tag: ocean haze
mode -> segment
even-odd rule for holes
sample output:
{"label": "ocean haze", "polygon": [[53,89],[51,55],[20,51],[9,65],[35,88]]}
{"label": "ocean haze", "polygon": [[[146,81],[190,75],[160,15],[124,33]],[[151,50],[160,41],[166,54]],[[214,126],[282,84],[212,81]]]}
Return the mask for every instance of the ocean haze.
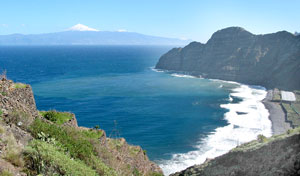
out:
{"label": "ocean haze", "polygon": [[120,31],[94,31],[97,29],[88,28],[84,28],[85,26],[78,26],[82,28],[77,27],[74,31],[72,27],[71,30],[67,31],[52,33],[23,35],[23,34],[0,35],[0,45],[173,45],[185,45],[192,41],[190,40],[184,40],[173,38],[160,37],[141,34],[133,32]]}

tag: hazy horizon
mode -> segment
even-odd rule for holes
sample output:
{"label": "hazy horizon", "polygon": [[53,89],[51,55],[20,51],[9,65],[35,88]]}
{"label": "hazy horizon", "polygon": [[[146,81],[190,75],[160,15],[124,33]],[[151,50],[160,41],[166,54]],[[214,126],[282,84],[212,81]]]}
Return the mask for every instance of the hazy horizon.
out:
{"label": "hazy horizon", "polygon": [[279,31],[285,30],[293,33],[300,30],[300,25],[298,22],[300,15],[298,9],[300,2],[272,0],[247,2],[234,0],[226,1],[215,0],[211,1],[198,1],[194,0],[188,1],[153,1],[143,2],[135,0],[126,1],[126,2],[118,0],[110,1],[88,1],[88,3],[83,3],[79,1],[43,1],[37,2],[32,0],[24,1],[19,1],[14,0],[1,3],[0,20],[0,35],[4,35],[17,33],[26,34],[31,34],[50,33],[63,31],[79,23],[83,24],[101,31],[124,31],[135,32],[148,35],[172,38],[189,39],[205,43],[215,31],[232,26],[237,26],[242,27],[255,34],[273,33]]}

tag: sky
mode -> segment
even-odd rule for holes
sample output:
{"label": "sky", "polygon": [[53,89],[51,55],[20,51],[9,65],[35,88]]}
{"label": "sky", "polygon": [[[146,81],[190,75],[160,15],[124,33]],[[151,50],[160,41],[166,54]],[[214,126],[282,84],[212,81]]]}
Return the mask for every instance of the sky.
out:
{"label": "sky", "polygon": [[56,32],[63,31],[76,24],[80,23],[102,31],[114,31],[123,30],[157,36],[187,39],[190,39],[204,43],[208,40],[215,31],[232,26],[240,26],[255,34],[260,34],[271,33],[283,30],[291,32],[300,31],[300,0],[196,0],[0,0],[0,35],[12,34],[13,33],[32,34]]}

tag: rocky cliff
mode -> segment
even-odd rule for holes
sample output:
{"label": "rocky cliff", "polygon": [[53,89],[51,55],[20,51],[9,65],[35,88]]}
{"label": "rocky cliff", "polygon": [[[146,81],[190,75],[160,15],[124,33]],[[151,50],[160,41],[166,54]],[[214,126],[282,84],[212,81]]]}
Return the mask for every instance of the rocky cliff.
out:
{"label": "rocky cliff", "polygon": [[239,27],[229,27],[215,32],[206,44],[193,42],[183,48],[174,48],[160,58],[156,66],[157,69],[185,72],[185,73],[208,78],[219,79],[239,82],[252,85],[260,85],[269,88],[276,88],[291,90],[300,89],[300,37],[285,31],[263,35],[255,35]]}
{"label": "rocky cliff", "polygon": [[258,140],[253,141],[242,145],[232,150],[228,153],[211,160],[208,159],[204,164],[200,165],[195,165],[175,174],[171,174],[171,176],[243,176],[296,176],[300,175],[300,128],[290,130],[285,134],[274,136],[270,138],[266,138],[262,136],[259,136]]}
{"label": "rocky cliff", "polygon": [[162,175],[161,169],[154,163],[149,160],[145,152],[141,147],[130,145],[122,138],[107,138],[105,132],[99,128],[91,129],[82,127],[78,127],[75,115],[67,112],[47,111],[37,111],[32,90],[30,85],[13,82],[4,78],[0,80],[0,175],[43,175],[100,175],[113,176],[122,175],[139,176],[143,175],[148,176],[158,176]]}

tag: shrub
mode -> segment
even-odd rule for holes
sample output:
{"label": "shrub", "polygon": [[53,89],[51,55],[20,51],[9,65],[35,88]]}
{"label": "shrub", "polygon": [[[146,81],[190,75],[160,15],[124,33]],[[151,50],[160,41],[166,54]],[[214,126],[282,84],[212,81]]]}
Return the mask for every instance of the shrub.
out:
{"label": "shrub", "polygon": [[0,172],[0,176],[13,176],[13,174],[6,170],[2,170],[4,171]]}
{"label": "shrub", "polygon": [[137,168],[134,168],[132,174],[135,176],[142,176],[142,175]]}
{"label": "shrub", "polygon": [[30,128],[31,132],[35,138],[36,138],[40,137],[38,136],[42,131],[45,135],[46,134],[60,142],[68,149],[72,157],[78,158],[81,159],[85,159],[90,158],[93,153],[94,153],[93,148],[93,147],[87,138],[83,138],[80,132],[68,127],[61,127],[43,122],[39,119],[37,118],[33,123]]}
{"label": "shrub", "polygon": [[27,129],[28,128],[32,121],[32,119],[29,114],[26,113],[22,111],[15,110],[11,113],[9,113],[8,118],[5,119],[10,123],[13,123],[19,126],[23,127]]}
{"label": "shrub", "polygon": [[50,124],[42,121],[41,119],[37,118],[32,124],[30,128],[31,133],[35,138],[39,138],[42,132],[49,138],[55,138],[70,155],[72,158],[76,158],[84,161],[88,165],[95,169],[99,174],[104,175],[113,175],[114,171],[108,167],[98,158],[96,156],[97,153],[94,151],[94,147],[92,143],[96,143],[99,141],[95,137],[100,135],[100,133],[92,131],[82,130],[75,129],[71,127],[64,127],[58,126],[54,124]]}
{"label": "shrub", "polygon": [[152,172],[147,175],[151,176],[165,176],[163,174],[156,172]]}
{"label": "shrub", "polygon": [[41,111],[40,113],[42,116],[48,120],[49,120],[59,125],[61,125],[70,120],[73,118],[72,114],[67,112],[58,112],[54,110],[50,110],[52,111]]}
{"label": "shrub", "polygon": [[89,129],[91,130],[81,130],[81,133],[88,138],[97,139],[101,138],[103,135],[104,134],[102,130],[95,130]]}
{"label": "shrub", "polygon": [[[0,124],[0,134],[5,133],[5,131],[4,127]],[[0,141],[1,141],[1,140],[0,139]]]}
{"label": "shrub", "polygon": [[136,146],[129,146],[129,151],[132,156],[136,156],[140,151],[140,148]]}
{"label": "shrub", "polygon": [[47,175],[49,174],[54,175],[52,174],[63,175],[70,175],[79,176],[84,175],[89,176],[93,176],[97,175],[96,171],[94,170],[83,162],[77,159],[72,159],[70,155],[64,153],[64,151],[58,147],[52,144],[50,144],[44,141],[37,140],[33,140],[25,150],[25,154],[28,163],[32,169],[37,171],[37,174],[43,174]]}
{"label": "shrub", "polygon": [[93,155],[91,158],[90,162],[90,166],[91,164],[97,171],[100,175],[105,176],[117,176],[117,173],[113,169],[109,167],[104,163],[100,160],[101,159]]}
{"label": "shrub", "polygon": [[267,141],[267,139],[264,135],[260,134],[257,136],[257,138],[258,142],[262,143]]}
{"label": "shrub", "polygon": [[22,150],[17,144],[16,140],[12,134],[9,134],[5,140],[6,144],[7,142],[7,147],[4,154],[4,159],[16,166],[22,167],[24,164],[24,162],[21,154]]}
{"label": "shrub", "polygon": [[110,138],[108,142],[108,143],[110,147],[118,150],[122,148],[121,147],[123,146],[123,143],[121,143],[120,139],[116,139]]}
{"label": "shrub", "polygon": [[97,125],[94,127],[96,130],[100,128],[100,127],[101,126]]}

